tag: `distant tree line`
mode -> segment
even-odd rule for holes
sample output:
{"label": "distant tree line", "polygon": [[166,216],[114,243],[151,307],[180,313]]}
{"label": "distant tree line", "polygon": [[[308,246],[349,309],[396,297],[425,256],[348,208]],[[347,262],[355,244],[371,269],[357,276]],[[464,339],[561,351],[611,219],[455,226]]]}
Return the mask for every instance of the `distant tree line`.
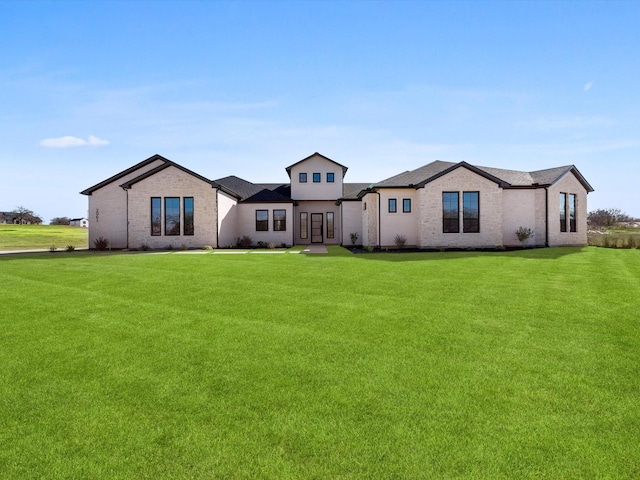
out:
{"label": "distant tree line", "polygon": [[70,221],[71,219],[67,217],[56,217],[52,219],[51,218],[50,225],[70,225]]}
{"label": "distant tree line", "polygon": [[598,209],[588,213],[588,223],[591,228],[610,228],[621,222],[629,222],[634,220],[632,217],[616,208],[609,208],[607,209]]}
{"label": "distant tree line", "polygon": [[0,223],[23,224],[42,224],[42,218],[40,217],[31,210],[23,206],[19,206],[10,212],[0,212]]}

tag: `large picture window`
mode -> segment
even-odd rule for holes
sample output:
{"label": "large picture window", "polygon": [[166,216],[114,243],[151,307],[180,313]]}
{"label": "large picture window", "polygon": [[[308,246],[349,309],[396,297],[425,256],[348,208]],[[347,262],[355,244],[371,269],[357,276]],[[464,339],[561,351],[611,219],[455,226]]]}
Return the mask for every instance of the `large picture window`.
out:
{"label": "large picture window", "polygon": [[567,193],[560,193],[559,198],[559,207],[560,229],[561,232],[567,232],[567,221],[566,217],[567,201]]}
{"label": "large picture window", "polygon": [[194,201],[193,197],[186,197],[183,199],[183,203],[184,235],[190,236],[194,235]]}
{"label": "large picture window", "polygon": [[151,236],[161,236],[161,197],[151,197]]}
{"label": "large picture window", "polygon": [[480,231],[479,216],[479,192],[463,192],[463,233],[477,233]]}
{"label": "large picture window", "polygon": [[256,210],[256,231],[268,231],[268,210]]}
{"label": "large picture window", "polygon": [[165,235],[170,236],[175,236],[180,235],[180,197],[165,197]]}
{"label": "large picture window", "polygon": [[286,231],[286,210],[282,209],[273,210],[273,231]]}
{"label": "large picture window", "polygon": [[335,228],[334,221],[334,212],[327,212],[326,217],[326,236],[329,240],[334,238],[334,226]]}
{"label": "large picture window", "polygon": [[442,196],[443,210],[443,233],[459,233],[459,192],[443,192]]}
{"label": "large picture window", "polygon": [[300,238],[303,239],[307,239],[308,237],[308,213],[306,212],[301,212],[300,215]]}

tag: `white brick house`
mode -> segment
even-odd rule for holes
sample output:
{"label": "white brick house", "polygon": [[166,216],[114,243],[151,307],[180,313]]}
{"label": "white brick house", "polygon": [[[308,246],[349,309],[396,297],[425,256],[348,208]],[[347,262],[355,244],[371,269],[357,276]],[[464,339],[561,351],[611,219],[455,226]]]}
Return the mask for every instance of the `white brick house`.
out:
{"label": "white brick house", "polygon": [[89,197],[89,241],[92,246],[98,237],[107,238],[112,248],[139,248],[144,245],[153,248],[181,247],[196,248],[209,245],[215,248],[234,246],[244,235],[253,241],[285,245],[317,243],[351,245],[353,237],[357,237],[356,244],[394,248],[396,235],[406,238],[406,245],[421,248],[490,248],[521,245],[515,233],[519,227],[530,228],[534,233],[526,245],[544,246],[587,245],[587,194],[594,190],[573,165],[528,172],[474,166],[464,162],[455,163],[436,161],[376,183],[344,183],[347,167],[317,153],[286,167],[290,182],[280,184],[258,184],[233,176],[210,180],[159,155],[155,155],[81,192]]}

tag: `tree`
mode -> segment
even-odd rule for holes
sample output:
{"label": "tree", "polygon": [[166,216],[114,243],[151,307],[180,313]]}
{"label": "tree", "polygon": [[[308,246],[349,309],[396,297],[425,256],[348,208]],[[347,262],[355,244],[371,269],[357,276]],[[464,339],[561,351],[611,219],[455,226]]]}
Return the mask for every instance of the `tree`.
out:
{"label": "tree", "polygon": [[15,218],[19,224],[30,223],[42,223],[42,219],[38,216],[31,210],[23,206],[17,206],[11,213]]}
{"label": "tree", "polygon": [[67,217],[56,217],[52,219],[51,218],[50,225],[70,225],[70,219]]}
{"label": "tree", "polygon": [[602,228],[608,228],[614,226],[616,223],[621,222],[630,221],[631,217],[617,208],[609,208],[607,209],[599,209],[588,213],[588,222],[591,227]]}

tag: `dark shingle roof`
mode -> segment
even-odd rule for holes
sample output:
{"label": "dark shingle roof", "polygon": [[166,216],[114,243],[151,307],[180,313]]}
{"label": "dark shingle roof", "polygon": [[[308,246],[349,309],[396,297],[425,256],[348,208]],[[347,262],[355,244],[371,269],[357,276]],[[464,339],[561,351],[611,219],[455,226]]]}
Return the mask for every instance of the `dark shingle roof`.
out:
{"label": "dark shingle roof", "polygon": [[530,172],[512,170],[489,167],[479,167],[463,162],[457,163],[445,162],[437,160],[412,171],[407,171],[374,184],[371,188],[412,187],[420,187],[433,180],[459,167],[464,167],[497,183],[504,188],[515,187],[531,187],[552,185],[568,172],[572,172],[589,193],[594,190],[580,173],[575,166],[571,165]]}
{"label": "dark shingle roof", "polygon": [[372,183],[343,183],[343,195],[341,200],[358,200],[358,194],[363,190],[369,187]]}
{"label": "dark shingle roof", "polygon": [[219,185],[229,190],[237,195],[241,202],[254,203],[291,203],[292,199],[276,191],[271,190],[260,185],[249,182],[236,176],[229,176],[214,181]]}

